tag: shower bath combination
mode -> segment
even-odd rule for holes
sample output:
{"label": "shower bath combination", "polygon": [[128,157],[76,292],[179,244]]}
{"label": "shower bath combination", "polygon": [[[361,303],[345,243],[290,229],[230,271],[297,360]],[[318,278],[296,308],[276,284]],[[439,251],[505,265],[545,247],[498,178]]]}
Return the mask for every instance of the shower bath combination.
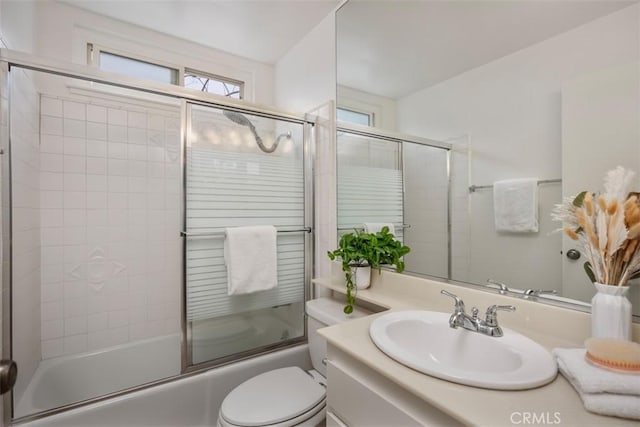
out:
{"label": "shower bath combination", "polygon": [[266,153],[273,153],[277,148],[280,142],[285,139],[290,140],[291,138],[291,132],[283,133],[278,135],[274,143],[269,148],[265,145],[262,139],[258,134],[254,125],[247,117],[240,113],[229,110],[222,110],[224,116],[228,119],[235,123],[249,128],[253,135],[256,143],[260,149],[262,151]]}

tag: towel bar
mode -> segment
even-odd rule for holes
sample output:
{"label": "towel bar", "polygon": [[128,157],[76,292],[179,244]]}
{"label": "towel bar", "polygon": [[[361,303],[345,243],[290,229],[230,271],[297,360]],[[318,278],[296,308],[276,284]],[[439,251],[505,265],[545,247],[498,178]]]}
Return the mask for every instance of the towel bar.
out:
{"label": "towel bar", "polygon": [[[225,235],[224,231],[203,232],[199,233],[190,233],[185,231],[181,231],[180,234],[183,237],[221,237]],[[300,229],[286,230],[277,230],[278,234],[279,233],[306,232],[311,234],[312,228],[310,227],[305,227]]]}

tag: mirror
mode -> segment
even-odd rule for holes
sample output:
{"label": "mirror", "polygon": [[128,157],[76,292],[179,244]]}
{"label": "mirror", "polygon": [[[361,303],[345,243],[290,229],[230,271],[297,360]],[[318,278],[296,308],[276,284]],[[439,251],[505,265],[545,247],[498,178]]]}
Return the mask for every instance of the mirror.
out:
{"label": "mirror", "polygon": [[[485,285],[488,278],[505,283],[511,289],[556,290],[553,300],[587,305],[595,292],[583,270],[584,256],[576,260],[567,257],[572,241],[553,231],[561,226],[549,216],[554,205],[582,190],[601,191],[604,173],[620,164],[640,173],[640,109],[639,58],[640,6],[637,1],[466,1],[446,2],[425,0],[409,2],[349,0],[337,13],[337,91],[338,121],[345,113],[364,118],[375,128],[451,144],[449,200],[427,199],[430,206],[449,202],[450,245],[439,245],[440,255],[449,259],[451,280]],[[493,183],[500,180],[533,177],[538,180],[538,231],[527,233],[497,232],[494,225]],[[640,314],[640,286],[631,287],[636,316]],[[416,228],[407,228],[404,238],[430,240]],[[421,215],[404,202],[404,220]],[[445,278],[441,271],[412,271],[406,271]],[[405,199],[410,186],[416,186],[405,171]],[[417,270],[429,263],[413,262]],[[640,189],[640,179],[636,176],[635,188]]]}

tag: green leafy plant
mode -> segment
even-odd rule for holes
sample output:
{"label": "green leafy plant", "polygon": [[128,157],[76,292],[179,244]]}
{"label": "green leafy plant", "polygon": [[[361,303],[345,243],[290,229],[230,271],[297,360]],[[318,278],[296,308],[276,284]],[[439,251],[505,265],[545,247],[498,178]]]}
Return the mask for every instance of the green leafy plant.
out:
{"label": "green leafy plant", "polygon": [[347,305],[343,308],[346,314],[352,313],[356,295],[356,287],[353,281],[352,267],[370,266],[380,271],[382,265],[395,266],[396,272],[402,272],[405,267],[402,257],[410,252],[410,248],[404,245],[389,232],[389,228],[385,226],[378,233],[367,233],[356,230],[352,233],[342,235],[337,249],[328,253],[329,259],[334,260],[340,257],[342,264],[342,269],[345,273],[346,281],[346,297]]}

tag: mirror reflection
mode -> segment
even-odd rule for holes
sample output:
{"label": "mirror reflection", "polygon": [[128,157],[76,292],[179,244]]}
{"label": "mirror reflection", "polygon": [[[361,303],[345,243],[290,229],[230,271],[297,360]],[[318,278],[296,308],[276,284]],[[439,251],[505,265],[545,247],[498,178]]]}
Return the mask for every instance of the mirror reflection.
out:
{"label": "mirror reflection", "polygon": [[[422,1],[406,2],[349,0],[337,13],[337,46],[338,120],[356,122],[389,132],[407,134],[449,145],[448,194],[435,195],[426,188],[437,186],[438,169],[448,162],[434,163],[414,150],[417,145],[405,142],[400,147],[404,194],[403,207],[404,239],[417,259],[407,261],[407,271],[483,285],[490,279],[520,291],[543,291],[541,297],[572,302],[589,302],[595,291],[583,269],[585,257],[578,253],[573,241],[554,231],[562,226],[549,216],[555,204],[584,190],[601,191],[604,174],[618,165],[640,172],[640,107],[639,60],[640,6],[637,1],[515,1]],[[538,200],[519,214],[533,217],[538,226],[524,230],[498,227],[503,214],[499,206],[501,181],[527,178],[537,183],[530,195]],[[364,150],[338,134],[338,166],[339,194],[343,189],[347,157],[363,159]],[[420,226],[433,211],[447,212],[449,228],[443,235]],[[338,198],[339,225],[349,225],[370,219],[349,218],[349,224],[340,222],[347,204]],[[635,314],[640,314],[640,286],[631,287]],[[638,175],[634,187],[640,189]]]}

